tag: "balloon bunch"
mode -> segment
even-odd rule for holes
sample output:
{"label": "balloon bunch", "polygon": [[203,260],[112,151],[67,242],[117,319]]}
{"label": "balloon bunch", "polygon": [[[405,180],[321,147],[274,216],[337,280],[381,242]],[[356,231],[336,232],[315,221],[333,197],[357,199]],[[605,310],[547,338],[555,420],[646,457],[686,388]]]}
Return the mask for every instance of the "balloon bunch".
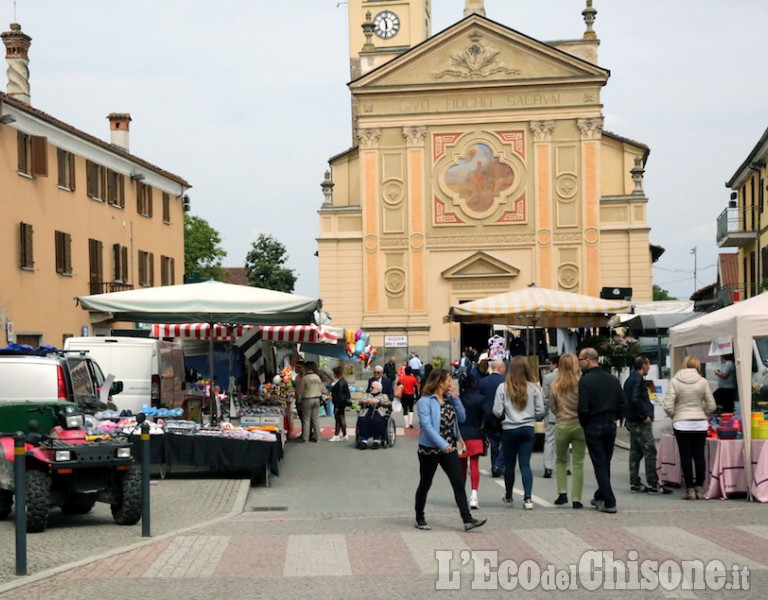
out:
{"label": "balloon bunch", "polygon": [[370,366],[373,362],[378,352],[377,348],[370,344],[370,335],[366,333],[361,329],[356,330],[358,331],[347,330],[345,338],[347,343],[346,348],[347,355],[351,358],[357,356],[360,361],[366,366]]}

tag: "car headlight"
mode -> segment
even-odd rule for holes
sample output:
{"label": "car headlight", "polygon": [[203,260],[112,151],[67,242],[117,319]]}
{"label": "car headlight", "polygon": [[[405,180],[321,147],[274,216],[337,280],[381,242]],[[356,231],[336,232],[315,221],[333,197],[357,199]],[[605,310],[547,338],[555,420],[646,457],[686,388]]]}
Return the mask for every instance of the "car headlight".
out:
{"label": "car headlight", "polygon": [[65,425],[67,429],[75,429],[82,428],[84,423],[83,415],[69,415],[71,416],[66,416],[65,421]]}
{"label": "car headlight", "polygon": [[58,461],[70,461],[71,459],[71,451],[58,450],[56,451],[55,452],[55,460]]}
{"label": "car headlight", "polygon": [[125,447],[123,448],[118,448],[116,453],[116,457],[119,458],[130,458],[131,456],[131,448],[129,447]]}

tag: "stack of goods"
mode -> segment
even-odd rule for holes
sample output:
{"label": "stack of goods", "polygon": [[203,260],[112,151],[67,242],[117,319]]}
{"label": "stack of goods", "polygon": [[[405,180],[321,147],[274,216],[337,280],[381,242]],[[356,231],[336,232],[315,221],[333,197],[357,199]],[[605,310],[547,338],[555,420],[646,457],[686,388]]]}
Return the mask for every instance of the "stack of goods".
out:
{"label": "stack of goods", "polygon": [[764,412],[753,412],[751,415],[752,439],[762,440],[763,439],[768,439],[768,420],[766,420]]}
{"label": "stack of goods", "polygon": [[719,439],[735,439],[740,436],[741,431],[739,419],[735,419],[733,413],[723,413],[720,418],[717,429],[717,435]]}

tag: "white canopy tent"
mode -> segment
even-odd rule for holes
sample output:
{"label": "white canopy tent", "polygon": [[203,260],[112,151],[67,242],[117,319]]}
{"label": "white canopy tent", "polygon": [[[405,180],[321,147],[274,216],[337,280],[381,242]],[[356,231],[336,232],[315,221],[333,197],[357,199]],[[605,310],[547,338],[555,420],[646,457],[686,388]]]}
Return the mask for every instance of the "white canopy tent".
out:
{"label": "white canopy tent", "polygon": [[768,294],[764,293],[747,300],[733,304],[721,309],[690,320],[669,329],[671,360],[673,371],[677,370],[682,362],[684,347],[699,344],[708,344],[717,338],[731,337],[733,341],[733,350],[737,374],[738,394],[741,410],[745,457],[744,465],[747,482],[748,495],[751,499],[752,470],[751,455],[751,436],[750,418],[752,407],[751,371],[752,359],[752,343],[754,337],[768,337]]}

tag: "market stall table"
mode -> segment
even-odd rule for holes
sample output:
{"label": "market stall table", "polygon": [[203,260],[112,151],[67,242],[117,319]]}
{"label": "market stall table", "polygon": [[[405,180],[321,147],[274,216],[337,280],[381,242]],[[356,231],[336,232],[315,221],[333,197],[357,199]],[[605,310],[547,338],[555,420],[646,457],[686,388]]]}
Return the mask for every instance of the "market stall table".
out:
{"label": "market stall table", "polygon": [[[191,435],[167,433],[160,435],[150,435],[150,462],[168,467],[176,465],[185,465],[235,471],[249,471],[255,473],[263,469],[268,487],[270,474],[279,475],[279,461],[284,455],[281,440],[272,441],[252,440],[221,436],[195,434]],[[142,455],[140,436],[132,436],[138,460]]]}
{"label": "market stall table", "polygon": [[[740,439],[729,440],[723,439],[707,438],[705,449],[706,471],[706,478],[704,483],[705,495],[707,499],[719,498],[724,499],[731,495],[747,494],[746,476],[744,466],[744,440]],[[683,485],[683,481],[677,444],[674,435],[665,435],[661,437],[657,457],[657,470],[661,484]],[[751,491],[754,498],[761,502],[768,502],[768,445],[765,440],[753,440],[751,449],[753,480],[751,484]]]}

